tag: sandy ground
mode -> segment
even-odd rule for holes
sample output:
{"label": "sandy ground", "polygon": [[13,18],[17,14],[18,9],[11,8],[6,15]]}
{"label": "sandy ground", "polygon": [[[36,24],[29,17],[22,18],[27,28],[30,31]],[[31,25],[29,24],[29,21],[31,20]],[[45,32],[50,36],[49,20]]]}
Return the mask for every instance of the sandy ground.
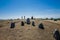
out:
{"label": "sandy ground", "polygon": [[[55,40],[54,36],[53,38],[53,33],[52,33],[54,30],[56,28],[60,30],[60,24],[53,23],[49,21],[39,20],[34,20],[35,22],[35,26],[30,25],[32,24],[29,25],[25,24],[25,26],[21,26],[21,20],[13,20],[16,22],[15,25],[16,23],[15,28],[11,29],[10,26],[11,21],[0,21],[0,25],[4,25],[2,26],[0,26],[0,40]],[[45,29],[43,30],[38,28],[38,25],[41,23],[43,23]],[[32,21],[32,20],[31,19],[31,21]]]}

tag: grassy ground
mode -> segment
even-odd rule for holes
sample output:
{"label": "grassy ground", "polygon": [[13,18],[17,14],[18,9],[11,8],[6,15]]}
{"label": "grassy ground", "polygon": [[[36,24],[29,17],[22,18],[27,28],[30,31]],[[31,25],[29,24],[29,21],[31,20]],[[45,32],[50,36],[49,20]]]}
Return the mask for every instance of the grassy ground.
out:
{"label": "grassy ground", "polygon": [[[25,24],[25,26],[21,26],[21,21],[23,20],[14,20],[15,24],[16,24],[15,28],[11,29],[10,26],[11,21],[7,20],[3,21],[0,21],[0,40],[55,40],[53,37],[53,33],[52,33],[55,28],[58,28],[60,31],[60,24],[58,24],[53,22],[52,23],[50,19],[50,21],[42,20],[36,20],[38,19],[34,20],[35,22],[35,26],[30,25],[32,24],[29,25]],[[43,23],[45,29],[43,30],[38,28],[38,25],[41,23]],[[32,21],[32,20],[31,19],[31,21]],[[59,22],[60,22],[60,21],[59,20]]]}

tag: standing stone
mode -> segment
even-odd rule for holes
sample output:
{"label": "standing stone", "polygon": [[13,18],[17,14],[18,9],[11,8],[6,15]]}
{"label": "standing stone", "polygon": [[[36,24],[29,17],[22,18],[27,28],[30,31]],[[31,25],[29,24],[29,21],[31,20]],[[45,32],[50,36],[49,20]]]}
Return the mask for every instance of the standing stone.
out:
{"label": "standing stone", "polygon": [[25,15],[24,18],[25,20]]}
{"label": "standing stone", "polygon": [[13,22],[12,21],[11,26],[10,28],[14,28],[15,27],[15,23]]}
{"label": "standing stone", "polygon": [[24,22],[22,20],[21,22],[21,26],[24,26]]}
{"label": "standing stone", "polygon": [[60,35],[59,30],[55,29],[53,35],[53,36],[56,40],[60,40]]}
{"label": "standing stone", "polygon": [[41,29],[44,29],[44,27],[42,23],[37,26]]}
{"label": "standing stone", "polygon": [[33,19],[33,16],[30,18]]}
{"label": "standing stone", "polygon": [[27,18],[26,23],[29,24],[30,24],[30,20],[31,19]]}
{"label": "standing stone", "polygon": [[26,23],[25,16],[24,17],[24,23]]}
{"label": "standing stone", "polygon": [[35,26],[35,22],[33,20],[32,22],[32,26]]}

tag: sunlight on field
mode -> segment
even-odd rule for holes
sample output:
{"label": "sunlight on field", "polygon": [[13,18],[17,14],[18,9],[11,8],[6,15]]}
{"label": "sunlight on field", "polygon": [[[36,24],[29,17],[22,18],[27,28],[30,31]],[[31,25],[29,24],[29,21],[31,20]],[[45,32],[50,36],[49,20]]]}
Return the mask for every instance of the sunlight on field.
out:
{"label": "sunlight on field", "polygon": [[[51,20],[42,20],[36,19],[34,20],[35,24],[35,26],[31,26],[33,25],[31,24],[29,25],[25,23],[25,25],[23,26],[21,26],[21,21],[23,20],[20,19],[18,20],[13,20],[15,23],[15,28],[12,28],[11,30],[10,25],[12,21],[8,20],[2,21],[0,21],[0,40],[55,40],[53,37],[53,33],[52,33],[55,28],[58,28],[60,31],[60,24],[57,24]],[[38,25],[41,23],[43,23],[45,29],[43,30],[38,28]],[[32,19],[31,22],[32,23]],[[59,22],[60,22],[60,21],[59,20]],[[52,22],[53,22],[53,23],[52,24]]]}

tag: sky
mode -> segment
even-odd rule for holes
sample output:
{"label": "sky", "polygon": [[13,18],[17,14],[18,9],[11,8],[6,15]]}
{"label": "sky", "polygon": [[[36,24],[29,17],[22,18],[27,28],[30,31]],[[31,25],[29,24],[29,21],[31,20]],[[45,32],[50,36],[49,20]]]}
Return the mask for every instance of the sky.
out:
{"label": "sky", "polygon": [[17,18],[21,18],[21,16],[26,16],[26,18],[33,16],[37,18],[52,18],[50,17],[56,18],[60,18],[60,0],[0,0],[0,19],[7,19],[14,18],[12,19]]}

